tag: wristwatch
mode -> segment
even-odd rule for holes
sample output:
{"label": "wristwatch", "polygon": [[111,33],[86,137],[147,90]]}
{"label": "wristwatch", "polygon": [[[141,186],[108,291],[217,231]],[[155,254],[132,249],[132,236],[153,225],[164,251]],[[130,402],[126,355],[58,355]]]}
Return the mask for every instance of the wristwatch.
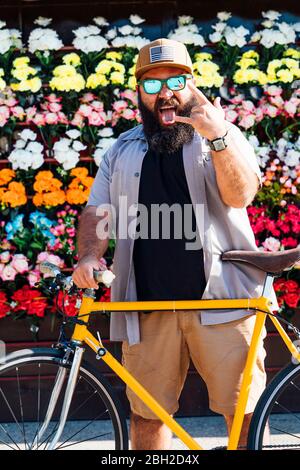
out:
{"label": "wristwatch", "polygon": [[225,135],[222,137],[211,140],[207,140],[209,146],[211,150],[213,150],[217,152],[224,150],[227,146],[227,141],[226,137],[228,133],[228,130]]}

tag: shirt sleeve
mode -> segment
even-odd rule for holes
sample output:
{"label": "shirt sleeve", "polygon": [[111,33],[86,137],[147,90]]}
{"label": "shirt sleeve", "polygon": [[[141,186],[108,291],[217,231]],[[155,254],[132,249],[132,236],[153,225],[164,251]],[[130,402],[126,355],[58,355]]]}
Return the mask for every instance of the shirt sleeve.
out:
{"label": "shirt sleeve", "polygon": [[239,149],[241,149],[243,155],[248,164],[258,177],[259,183],[259,187],[262,188],[262,177],[260,169],[255,153],[254,149],[242,132],[239,128],[231,123],[227,123],[230,124],[229,131],[233,137],[234,140]]}
{"label": "shirt sleeve", "polygon": [[111,147],[104,154],[98,169],[96,176],[92,185],[88,201],[87,202],[87,206],[91,205],[94,206],[98,206],[102,204],[110,204],[110,173],[109,156],[111,152]]}

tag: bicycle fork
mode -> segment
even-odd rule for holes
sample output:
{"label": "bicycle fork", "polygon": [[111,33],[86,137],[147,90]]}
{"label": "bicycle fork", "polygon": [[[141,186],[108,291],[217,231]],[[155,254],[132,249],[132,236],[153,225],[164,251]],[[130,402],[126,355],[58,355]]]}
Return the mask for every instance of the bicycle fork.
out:
{"label": "bicycle fork", "polygon": [[[74,392],[76,386],[81,363],[84,350],[83,346],[80,344],[76,346],[65,393],[61,412],[57,429],[52,440],[50,442],[46,448],[46,450],[54,450],[63,432],[65,426]],[[61,367],[58,372],[53,390],[50,398],[45,420],[42,427],[35,440],[35,445],[41,438],[47,429],[53,415],[57,402],[59,398],[66,375],[66,368]]]}

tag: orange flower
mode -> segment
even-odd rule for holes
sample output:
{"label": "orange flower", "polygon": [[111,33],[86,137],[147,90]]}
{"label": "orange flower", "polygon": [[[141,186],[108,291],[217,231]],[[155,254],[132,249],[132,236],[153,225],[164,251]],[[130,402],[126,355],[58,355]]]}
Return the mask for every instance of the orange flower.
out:
{"label": "orange flower", "polygon": [[78,167],[73,169],[72,169],[70,174],[73,176],[78,177],[80,179],[85,177],[88,176],[88,172],[87,168],[83,167]]}
{"label": "orange flower", "polygon": [[94,181],[94,178],[89,176],[82,178],[82,183],[88,188],[90,188],[92,185]]}
{"label": "orange flower", "polygon": [[82,204],[86,202],[87,200],[87,198],[84,192],[78,189],[68,189],[66,193],[67,202],[70,204]]}
{"label": "orange flower", "polygon": [[66,198],[65,192],[61,190],[57,190],[59,191],[55,191],[48,193],[44,194],[43,197],[44,205],[47,206],[55,206],[63,204],[65,202]]}
{"label": "orange flower", "polygon": [[2,186],[6,184],[13,179],[14,176],[15,178],[15,173],[13,170],[6,168],[8,169],[4,169],[0,170],[0,186]]}
{"label": "orange flower", "polygon": [[54,175],[53,174],[51,171],[39,171],[36,176],[36,180],[47,180],[52,179]]}
{"label": "orange flower", "polygon": [[42,206],[43,204],[43,194],[39,193],[38,193],[33,196],[33,204],[36,206]]}
{"label": "orange flower", "polygon": [[2,199],[3,202],[10,205],[11,207],[15,207],[26,204],[27,200],[26,194],[25,192],[25,188],[23,184],[18,182],[11,182],[8,187],[8,190],[3,194]]}

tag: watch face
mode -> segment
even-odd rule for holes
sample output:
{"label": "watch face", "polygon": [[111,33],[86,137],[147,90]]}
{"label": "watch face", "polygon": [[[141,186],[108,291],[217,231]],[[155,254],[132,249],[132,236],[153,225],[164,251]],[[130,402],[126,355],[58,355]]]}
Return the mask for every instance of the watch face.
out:
{"label": "watch face", "polygon": [[220,151],[226,148],[226,146],[223,140],[224,139],[218,139],[214,141],[213,144],[216,151]]}

